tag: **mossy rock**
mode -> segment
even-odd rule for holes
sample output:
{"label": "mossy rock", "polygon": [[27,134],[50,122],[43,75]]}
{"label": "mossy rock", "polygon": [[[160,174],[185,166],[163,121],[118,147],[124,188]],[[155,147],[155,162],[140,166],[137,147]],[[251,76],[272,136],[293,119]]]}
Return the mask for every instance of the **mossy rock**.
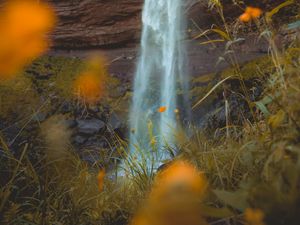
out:
{"label": "mossy rock", "polygon": [[[207,94],[220,80],[225,79],[231,76],[235,76],[234,80],[237,77],[241,77],[246,83],[248,80],[259,79],[264,80],[266,77],[274,72],[274,67],[270,56],[264,56],[246,63],[240,67],[240,74],[238,74],[234,68],[229,68],[216,74],[212,73],[203,75],[196,77],[191,80],[191,84],[192,88],[190,94],[193,104],[199,100]],[[217,96],[213,93],[219,93],[220,87],[212,93],[212,96]],[[227,81],[230,82],[230,79]]]}
{"label": "mossy rock", "polygon": [[[263,86],[266,78],[272,74],[274,69],[270,56],[265,56],[244,64],[240,66],[238,71],[236,68],[229,68],[215,74],[209,74],[192,79],[190,94],[192,106],[194,106],[201,100],[201,104],[195,107],[192,112],[193,118],[193,122],[202,128],[212,130],[220,129],[226,126],[226,120],[225,99],[226,99],[231,121],[233,125],[241,126],[245,118],[251,121],[253,118],[249,104],[249,102],[257,101],[263,90]],[[248,92],[246,96],[244,92],[244,86]],[[219,82],[223,80],[225,82]]]}
{"label": "mossy rock", "polygon": [[35,85],[39,93],[47,95],[57,95],[58,98],[63,98],[69,101],[73,96],[73,89],[72,85],[77,76],[83,71],[84,67],[84,63],[81,59],[77,58],[57,56],[43,56],[35,61],[25,72],[25,76],[30,77]]}
{"label": "mossy rock", "polygon": [[29,78],[25,77],[20,74],[15,79],[1,82],[0,85],[0,117],[8,121],[16,121],[22,118],[27,117],[33,114],[37,110],[40,103],[40,100],[35,90],[33,89],[31,81]]}

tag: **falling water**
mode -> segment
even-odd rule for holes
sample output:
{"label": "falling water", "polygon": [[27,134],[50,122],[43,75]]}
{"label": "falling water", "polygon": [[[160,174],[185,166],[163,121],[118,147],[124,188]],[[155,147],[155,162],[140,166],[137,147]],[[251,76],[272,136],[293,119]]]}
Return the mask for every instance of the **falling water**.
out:
{"label": "falling water", "polygon": [[[182,10],[183,8],[183,0],[145,0],[142,19],[143,25],[140,54],[135,79],[133,99],[130,115],[131,134],[130,135],[130,146],[131,154],[139,153],[138,155],[151,152],[157,167],[165,160],[169,158],[169,152],[165,149],[174,149],[176,145],[174,134],[179,127],[178,120],[178,108],[180,103],[180,111],[181,115],[187,115],[188,107],[186,96],[187,86],[185,55],[185,50],[183,42],[185,30]],[[159,107],[166,107],[165,112],[158,112]]]}

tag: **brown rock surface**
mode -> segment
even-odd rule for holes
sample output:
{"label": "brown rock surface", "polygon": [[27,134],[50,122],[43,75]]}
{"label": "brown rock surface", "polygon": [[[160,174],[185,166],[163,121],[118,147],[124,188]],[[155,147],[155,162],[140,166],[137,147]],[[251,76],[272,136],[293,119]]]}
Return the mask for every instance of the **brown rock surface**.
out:
{"label": "brown rock surface", "polygon": [[53,38],[55,46],[61,48],[81,48],[104,47],[116,47],[129,42],[134,43],[139,39],[141,27],[140,18],[143,0],[51,0],[52,3],[58,15],[59,19],[57,28],[53,35]]}
{"label": "brown rock surface", "polygon": [[[135,44],[139,42],[141,31],[141,13],[144,0],[49,0],[56,10],[59,20],[57,28],[53,35],[54,45],[57,48],[77,49],[80,48],[102,48],[123,47],[129,44]],[[186,0],[185,3],[186,13],[189,18],[189,23],[194,20],[202,26],[206,24],[207,29],[212,21],[211,20],[211,16],[206,9],[206,4],[199,4],[199,0]]]}
{"label": "brown rock surface", "polygon": [[[127,47],[131,45],[136,45],[139,41],[141,30],[141,13],[144,0],[47,0],[52,3],[58,15],[59,19],[58,25],[53,35],[54,45],[57,48],[73,49],[84,48],[114,48]],[[207,1],[191,0],[184,0],[185,6],[185,12],[187,16],[188,28],[193,30],[197,33],[202,30],[209,29],[213,24],[222,27],[219,17],[216,13],[216,10],[210,10],[207,6]],[[231,22],[237,18],[242,13],[242,9],[232,3],[232,0],[223,0],[225,19]],[[264,11],[269,10],[280,3],[280,0],[259,0],[255,1],[248,1],[247,4],[261,7]]]}

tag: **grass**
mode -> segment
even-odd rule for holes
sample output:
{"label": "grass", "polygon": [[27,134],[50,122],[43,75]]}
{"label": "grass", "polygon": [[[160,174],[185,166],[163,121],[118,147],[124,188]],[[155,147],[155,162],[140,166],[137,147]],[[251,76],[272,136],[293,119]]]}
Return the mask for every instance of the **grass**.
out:
{"label": "grass", "polygon": [[[10,115],[17,111],[21,111],[28,116],[32,114],[32,110],[28,110],[29,106],[33,106],[37,104],[38,102],[38,97],[36,93],[32,90],[32,85],[31,80],[20,75],[14,81],[10,81],[2,82],[0,85],[1,89],[0,100],[1,109],[0,107],[0,117],[8,119],[9,115]],[[16,102],[22,102],[22,104],[16,104]],[[11,120],[17,118],[13,117],[15,118],[11,118]]]}

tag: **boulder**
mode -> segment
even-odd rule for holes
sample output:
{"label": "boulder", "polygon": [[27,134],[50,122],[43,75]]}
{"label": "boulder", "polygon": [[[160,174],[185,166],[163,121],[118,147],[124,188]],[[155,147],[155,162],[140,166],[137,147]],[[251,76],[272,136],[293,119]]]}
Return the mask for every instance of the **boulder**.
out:
{"label": "boulder", "polygon": [[77,120],[77,125],[78,133],[85,135],[93,135],[101,132],[105,130],[106,126],[104,122],[100,120],[96,119],[91,119],[87,120]]}
{"label": "boulder", "polygon": [[109,117],[107,125],[108,129],[108,131],[116,134],[121,138],[125,138],[128,130],[127,124],[127,121],[124,121],[124,119],[120,117],[120,116],[113,112]]}

